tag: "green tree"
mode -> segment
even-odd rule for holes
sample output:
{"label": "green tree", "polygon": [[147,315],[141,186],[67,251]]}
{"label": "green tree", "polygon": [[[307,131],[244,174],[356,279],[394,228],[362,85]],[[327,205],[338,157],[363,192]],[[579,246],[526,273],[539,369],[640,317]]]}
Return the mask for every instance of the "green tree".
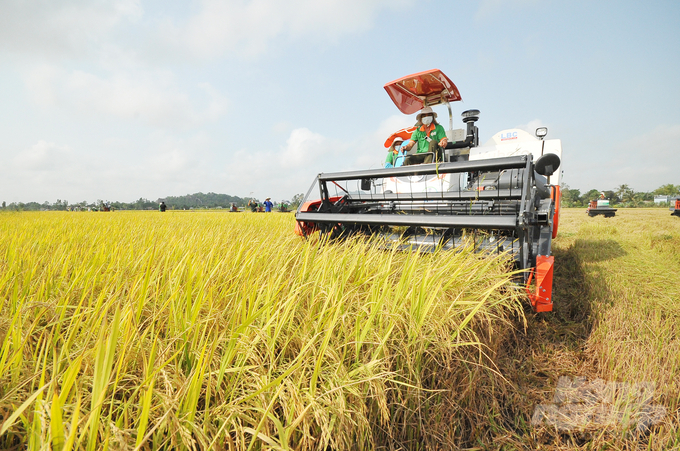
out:
{"label": "green tree", "polygon": [[561,203],[566,207],[575,207],[582,206],[582,203],[580,190],[576,189],[571,189],[568,184],[563,183],[561,186],[561,192],[562,196]]}
{"label": "green tree", "polygon": [[680,195],[680,185],[666,184],[665,184],[653,191],[654,196],[655,195],[660,195],[675,196]]}
{"label": "green tree", "polygon": [[587,204],[590,201],[598,199],[600,196],[600,191],[596,189],[590,189],[586,194],[584,194],[583,198]]}
{"label": "green tree", "polygon": [[304,195],[301,193],[297,194],[295,194],[292,198],[290,205],[292,209],[297,209],[304,199]]}
{"label": "green tree", "polygon": [[632,202],[635,194],[634,190],[626,184],[621,184],[615,192],[616,196],[619,198],[621,202],[628,203]]}
{"label": "green tree", "polygon": [[621,202],[622,201],[620,196],[614,191],[610,190],[606,190],[602,192],[604,192],[605,196],[606,199],[610,200],[611,204],[616,204]]}

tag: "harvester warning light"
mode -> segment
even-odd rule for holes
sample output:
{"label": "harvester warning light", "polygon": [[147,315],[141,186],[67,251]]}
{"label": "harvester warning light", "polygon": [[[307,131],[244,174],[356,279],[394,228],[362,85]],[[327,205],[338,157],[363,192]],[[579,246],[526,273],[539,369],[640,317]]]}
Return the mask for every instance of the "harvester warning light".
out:
{"label": "harvester warning light", "polygon": [[502,141],[517,139],[518,137],[517,132],[515,131],[513,132],[508,132],[500,135],[501,142]]}

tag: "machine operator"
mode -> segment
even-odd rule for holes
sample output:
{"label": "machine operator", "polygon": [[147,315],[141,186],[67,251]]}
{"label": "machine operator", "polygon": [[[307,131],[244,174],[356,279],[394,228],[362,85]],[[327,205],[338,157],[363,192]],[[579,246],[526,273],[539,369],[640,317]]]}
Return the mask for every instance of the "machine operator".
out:
{"label": "machine operator", "polygon": [[[441,155],[448,142],[444,128],[436,121],[437,114],[429,106],[422,109],[416,117],[417,121],[416,125],[417,129],[412,133],[411,142],[401,148],[408,153],[407,154],[404,161],[404,165],[410,165],[422,163],[431,163],[436,156],[436,161],[441,161]],[[417,145],[415,151],[411,150]]]}

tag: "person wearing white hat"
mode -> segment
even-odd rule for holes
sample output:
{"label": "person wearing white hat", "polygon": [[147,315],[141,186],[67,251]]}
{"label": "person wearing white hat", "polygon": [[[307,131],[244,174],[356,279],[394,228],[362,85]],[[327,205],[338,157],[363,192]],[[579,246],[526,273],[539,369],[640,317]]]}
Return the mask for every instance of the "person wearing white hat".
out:
{"label": "person wearing white hat", "polygon": [[400,162],[398,158],[400,155],[400,149],[404,140],[401,137],[397,136],[393,141],[392,145],[388,148],[387,156],[385,162],[385,168],[394,167],[398,167]]}
{"label": "person wearing white hat", "polygon": [[273,203],[271,201],[269,197],[267,197],[264,202],[265,212],[272,212]]}
{"label": "person wearing white hat", "polygon": [[[444,128],[436,121],[437,114],[433,111],[431,107],[427,106],[420,111],[417,116],[416,130],[413,132],[410,143],[402,147],[402,150],[408,152],[403,165],[409,165],[423,163],[431,163],[434,157],[440,155],[441,150],[445,148],[448,142]],[[417,146],[414,152],[412,150],[413,146]]]}

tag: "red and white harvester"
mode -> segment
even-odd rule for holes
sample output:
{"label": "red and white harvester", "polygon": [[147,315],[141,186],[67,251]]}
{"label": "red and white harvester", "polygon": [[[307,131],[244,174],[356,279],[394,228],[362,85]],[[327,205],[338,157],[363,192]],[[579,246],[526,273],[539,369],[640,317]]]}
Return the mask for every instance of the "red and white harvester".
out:
{"label": "red and white harvester", "polygon": [[591,200],[586,210],[587,216],[594,217],[599,215],[603,215],[606,218],[614,217],[616,213],[617,209],[611,208],[609,200],[605,198],[605,194],[601,192],[601,198],[596,200]]}
{"label": "red and white harvester", "polygon": [[[450,103],[462,100],[458,88],[438,68],[404,77],[386,84],[384,88],[398,109],[405,114],[414,114],[426,106],[447,105],[449,116],[448,143],[439,160],[433,163],[387,168],[318,174],[296,214],[296,233],[305,237],[317,232],[326,237],[341,237],[359,233],[380,236],[393,245],[401,248],[425,251],[438,249],[447,250],[471,243],[481,252],[508,253],[514,260],[516,267],[525,271],[523,281],[535,312],[552,311],[552,286],[554,258],[551,251],[551,241],[558,231],[562,147],[559,139],[544,139],[548,131],[544,127],[536,129],[536,137],[520,129],[501,130],[482,146],[478,144],[478,110],[468,110],[461,113],[466,129],[454,130]],[[388,147],[397,135],[405,139],[410,138],[411,128],[395,132],[384,145]]]}
{"label": "red and white harvester", "polygon": [[671,204],[669,208],[671,211],[671,215],[674,216],[680,217],[680,197],[678,198],[670,199]]}

